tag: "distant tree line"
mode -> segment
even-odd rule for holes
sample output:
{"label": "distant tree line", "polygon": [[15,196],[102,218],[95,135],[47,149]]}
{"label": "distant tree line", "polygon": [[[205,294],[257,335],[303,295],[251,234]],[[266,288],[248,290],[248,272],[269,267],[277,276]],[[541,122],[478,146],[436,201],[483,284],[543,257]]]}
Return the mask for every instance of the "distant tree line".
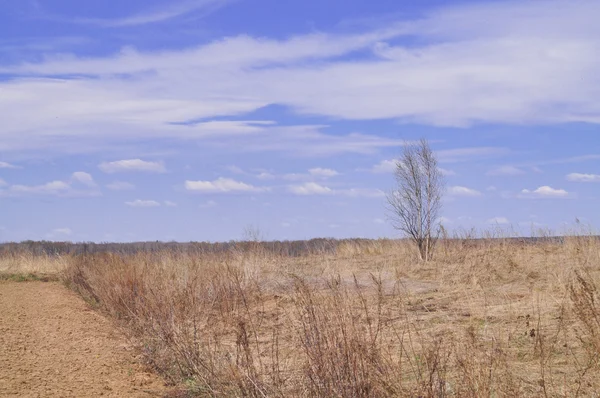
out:
{"label": "distant tree line", "polygon": [[[170,251],[176,253],[199,254],[221,254],[231,252],[243,252],[255,250],[260,250],[270,254],[291,257],[297,257],[318,254],[336,254],[339,248],[345,245],[349,245],[357,247],[365,247],[376,242],[382,242],[386,244],[394,244],[400,240],[384,239],[379,240],[358,238],[350,239],[317,238],[308,240],[284,241],[265,241],[261,242],[251,241],[207,242],[164,242],[158,241],[123,243],[112,243],[35,241],[29,240],[21,242],[0,243],[0,256],[12,255],[23,253],[38,255],[71,255],[105,253],[111,253],[127,255],[141,253]],[[473,236],[468,238],[445,238],[446,241],[453,242],[469,241],[473,244],[483,244],[487,241],[501,239],[527,244],[533,244],[542,242],[563,243],[565,238],[560,236],[536,237],[491,238]]]}
{"label": "distant tree line", "polygon": [[335,254],[340,245],[345,244],[365,245],[375,240],[358,238],[352,239],[317,238],[308,240],[255,242],[255,241],[203,242],[164,242],[158,241],[123,243],[105,243],[83,242],[79,243],[46,241],[25,241],[18,243],[0,243],[0,255],[11,253],[24,252],[36,255],[54,255],[107,253],[128,254],[133,254],[141,252],[161,252],[168,251],[193,254],[214,253],[218,254],[235,251],[246,251],[259,249],[272,254],[294,257],[315,254]]}

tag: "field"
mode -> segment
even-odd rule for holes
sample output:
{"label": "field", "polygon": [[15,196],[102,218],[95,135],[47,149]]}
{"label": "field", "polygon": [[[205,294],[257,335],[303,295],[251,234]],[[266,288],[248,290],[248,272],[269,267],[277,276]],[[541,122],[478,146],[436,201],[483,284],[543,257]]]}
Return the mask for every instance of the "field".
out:
{"label": "field", "polygon": [[446,239],[439,242],[433,261],[422,263],[408,241],[340,241],[330,250],[309,250],[291,255],[270,250],[268,245],[253,241],[219,251],[171,249],[125,253],[112,252],[53,255],[13,251],[2,254],[0,269],[5,279],[58,277],[96,310],[115,320],[141,353],[145,362],[175,388],[172,396],[325,397],[555,397],[600,396],[600,240],[593,236],[574,236],[561,239]]}

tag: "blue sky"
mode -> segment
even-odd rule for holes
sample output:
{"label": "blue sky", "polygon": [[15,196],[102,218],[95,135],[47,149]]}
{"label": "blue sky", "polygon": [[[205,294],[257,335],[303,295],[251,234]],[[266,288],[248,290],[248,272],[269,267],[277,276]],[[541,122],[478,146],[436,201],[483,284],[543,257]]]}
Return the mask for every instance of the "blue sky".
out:
{"label": "blue sky", "polygon": [[397,237],[386,221],[384,194],[394,187],[391,166],[405,143],[423,137],[429,139],[447,176],[448,190],[444,201],[443,222],[449,229],[506,227],[527,234],[533,226],[561,231],[577,217],[586,224],[600,225],[597,202],[600,191],[600,23],[599,1],[368,1],[346,0],[287,2],[276,0],[141,0],[89,2],[70,0],[0,0],[0,240],[48,239],[81,241],[198,240],[218,241],[241,238],[246,226],[258,227],[266,239],[301,239],[315,237]]}

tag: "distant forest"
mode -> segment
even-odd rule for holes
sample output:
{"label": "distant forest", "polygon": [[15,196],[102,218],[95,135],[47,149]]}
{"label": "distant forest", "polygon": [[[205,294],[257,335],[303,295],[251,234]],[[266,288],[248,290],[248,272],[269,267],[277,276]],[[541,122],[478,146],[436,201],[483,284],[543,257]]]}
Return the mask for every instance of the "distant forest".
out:
{"label": "distant forest", "polygon": [[[401,239],[370,239],[356,238],[350,239],[316,238],[308,240],[284,241],[248,241],[210,242],[163,242],[159,241],[120,243],[68,242],[42,241],[34,241],[30,240],[21,242],[0,243],[0,256],[18,253],[27,253],[37,255],[70,255],[101,253],[132,254],[143,252],[161,252],[168,251],[191,254],[222,253],[260,249],[271,254],[294,257],[315,254],[335,254],[341,246],[365,247],[376,245],[390,245],[401,242]],[[498,238],[480,238],[468,237],[447,239],[448,241],[467,242],[471,245],[477,242],[500,239],[529,244],[544,242],[562,243],[566,237],[555,236],[553,237],[520,237]]]}
{"label": "distant forest", "polygon": [[170,251],[194,254],[209,253],[222,253],[234,251],[242,251],[259,248],[270,253],[287,256],[300,256],[310,254],[319,254],[336,253],[337,248],[343,244],[366,245],[376,242],[393,242],[389,239],[374,240],[366,239],[350,239],[316,238],[316,239],[292,241],[273,241],[261,242],[253,241],[205,242],[164,242],[158,241],[123,243],[65,242],[43,241],[25,241],[18,243],[0,243],[0,255],[18,252],[25,252],[37,255],[53,255],[97,253],[103,253],[134,254],[140,252],[157,252]]}

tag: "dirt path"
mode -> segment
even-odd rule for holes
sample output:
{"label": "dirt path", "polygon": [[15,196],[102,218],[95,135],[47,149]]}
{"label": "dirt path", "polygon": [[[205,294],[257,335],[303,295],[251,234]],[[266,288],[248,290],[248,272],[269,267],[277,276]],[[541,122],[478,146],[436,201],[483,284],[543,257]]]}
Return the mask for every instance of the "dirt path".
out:
{"label": "dirt path", "polygon": [[58,283],[28,282],[24,283],[0,282],[0,397],[10,396],[27,397],[93,397],[97,396],[120,397],[149,397],[164,396],[165,387],[158,377],[144,371],[126,342],[109,321],[88,308],[81,299]]}

